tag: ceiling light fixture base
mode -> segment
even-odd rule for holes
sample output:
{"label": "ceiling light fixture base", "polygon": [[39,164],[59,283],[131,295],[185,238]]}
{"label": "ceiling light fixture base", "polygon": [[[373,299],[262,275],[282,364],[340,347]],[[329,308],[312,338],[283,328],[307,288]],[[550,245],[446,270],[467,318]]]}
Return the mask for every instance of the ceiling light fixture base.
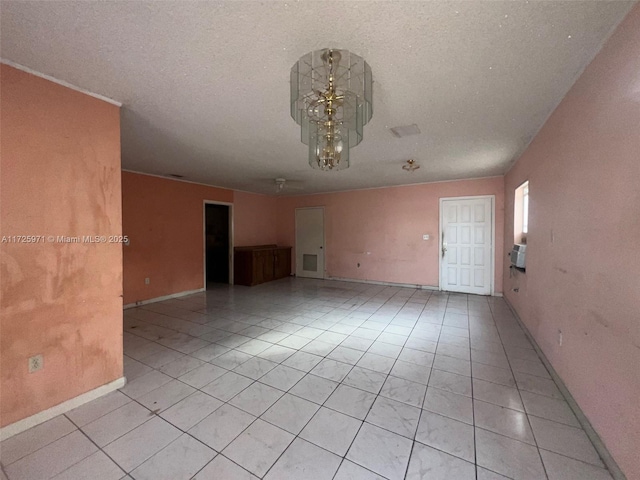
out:
{"label": "ceiling light fixture base", "polygon": [[420,164],[415,163],[415,160],[411,159],[406,161],[406,165],[405,163],[402,167],[403,170],[408,171],[411,173],[420,168]]}

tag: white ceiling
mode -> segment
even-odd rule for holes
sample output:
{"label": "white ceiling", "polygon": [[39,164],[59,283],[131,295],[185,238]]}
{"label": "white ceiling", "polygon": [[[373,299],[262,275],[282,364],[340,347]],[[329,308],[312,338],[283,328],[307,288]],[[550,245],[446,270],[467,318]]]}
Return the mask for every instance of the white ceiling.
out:
{"label": "white ceiling", "polygon": [[[362,1],[330,2],[264,1],[176,2],[140,1],[30,1],[1,1],[1,57],[122,102],[122,168],[161,175],[177,173],[192,181],[261,193],[273,193],[276,176],[299,181],[293,194],[310,193],[498,175],[505,172],[522,151],[634,2],[616,1],[463,1]],[[374,116],[364,130],[364,141],[352,151],[352,167],[342,172],[320,172],[308,167],[306,146],[301,143],[299,128],[289,115],[289,70],[301,55],[325,47],[344,48],[364,57],[372,67],[374,82]],[[418,125],[422,134],[396,139],[388,128],[413,123]],[[402,163],[413,157],[422,167],[412,174],[401,169]]]}

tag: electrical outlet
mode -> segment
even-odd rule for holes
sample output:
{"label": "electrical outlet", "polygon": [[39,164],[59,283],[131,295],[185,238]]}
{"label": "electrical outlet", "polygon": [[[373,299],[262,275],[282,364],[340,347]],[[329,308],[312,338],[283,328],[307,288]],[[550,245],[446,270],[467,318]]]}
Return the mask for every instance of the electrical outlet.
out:
{"label": "electrical outlet", "polygon": [[150,283],[150,279],[151,278],[147,277],[145,279],[145,285],[149,285]]}
{"label": "electrical outlet", "polygon": [[422,236],[423,240],[429,240],[430,236],[427,234],[426,234]]}
{"label": "electrical outlet", "polygon": [[558,345],[561,346],[563,345],[563,334],[561,330],[559,328],[558,333]]}
{"label": "electrical outlet", "polygon": [[29,373],[33,373],[38,371],[42,369],[43,367],[43,356],[44,355],[41,354],[30,357],[28,362],[29,369]]}

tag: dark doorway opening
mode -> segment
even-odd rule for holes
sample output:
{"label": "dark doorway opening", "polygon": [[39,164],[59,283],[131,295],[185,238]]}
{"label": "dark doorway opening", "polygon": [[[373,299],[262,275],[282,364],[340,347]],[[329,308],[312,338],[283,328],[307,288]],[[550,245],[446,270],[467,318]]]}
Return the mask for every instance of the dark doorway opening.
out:
{"label": "dark doorway opening", "polygon": [[229,283],[230,243],[230,207],[227,205],[211,204],[205,204],[205,259],[206,279],[207,289],[211,285],[217,283]]}

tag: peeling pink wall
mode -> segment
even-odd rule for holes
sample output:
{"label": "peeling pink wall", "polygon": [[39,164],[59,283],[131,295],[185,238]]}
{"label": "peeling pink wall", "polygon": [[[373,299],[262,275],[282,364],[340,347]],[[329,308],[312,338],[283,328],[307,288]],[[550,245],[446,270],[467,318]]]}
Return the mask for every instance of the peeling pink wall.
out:
{"label": "peeling pink wall", "polygon": [[[122,377],[122,248],[120,243],[57,243],[46,238],[38,243],[0,243],[0,359],[2,366],[0,377],[0,426],[8,425]],[[118,107],[2,64],[0,68],[2,130],[0,140],[0,236],[26,235],[63,236],[120,236],[121,232],[120,134]],[[38,354],[44,355],[44,369],[28,373],[28,357]]]}
{"label": "peeling pink wall", "polygon": [[275,244],[277,241],[277,197],[236,191],[234,193],[234,240],[235,246],[243,246],[267,244]]}
{"label": "peeling pink wall", "polygon": [[[233,203],[233,191],[229,190],[128,172],[122,172],[123,233],[130,237],[130,245],[124,247],[124,305],[172,294],[204,288],[204,243],[203,206],[205,200],[229,203]],[[145,285],[145,278],[150,278],[150,283]]]}
{"label": "peeling pink wall", "polygon": [[[439,246],[438,242],[439,218],[439,198],[449,197],[495,195],[496,227],[496,240],[503,238],[504,201],[502,177],[353,191],[339,193],[278,198],[278,244],[295,246],[295,209],[300,207],[325,206],[325,256],[327,277],[424,285],[437,287],[439,283]],[[495,292],[502,292],[503,251],[502,241],[496,241],[495,268]],[[430,240],[422,240],[423,234],[430,234]]]}
{"label": "peeling pink wall", "polygon": [[[640,7],[636,5],[572,88],[526,151],[505,178],[505,245],[513,241],[514,189],[525,180],[529,180],[530,202],[526,274],[516,274],[511,278],[505,264],[505,296],[514,307],[628,478],[640,479],[640,301]],[[563,346],[558,345],[558,330],[563,332]]]}

